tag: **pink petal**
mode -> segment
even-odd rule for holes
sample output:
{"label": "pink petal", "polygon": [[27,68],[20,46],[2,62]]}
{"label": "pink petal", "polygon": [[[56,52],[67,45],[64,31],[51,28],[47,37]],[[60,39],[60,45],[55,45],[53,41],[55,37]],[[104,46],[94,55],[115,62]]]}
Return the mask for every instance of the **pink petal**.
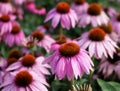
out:
{"label": "pink petal", "polygon": [[53,28],[55,28],[58,24],[60,20],[61,15],[58,13],[57,12],[53,18],[52,23]]}
{"label": "pink petal", "polygon": [[56,69],[56,73],[58,77],[60,80],[65,77],[66,73],[66,68],[65,70],[66,64],[66,60],[64,58],[60,58],[59,62],[57,64]]}

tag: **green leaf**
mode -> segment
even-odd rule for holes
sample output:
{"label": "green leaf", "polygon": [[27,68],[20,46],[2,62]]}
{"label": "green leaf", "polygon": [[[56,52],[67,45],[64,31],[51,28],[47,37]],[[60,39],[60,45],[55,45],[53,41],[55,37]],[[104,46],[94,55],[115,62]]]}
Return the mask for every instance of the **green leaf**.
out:
{"label": "green leaf", "polygon": [[[97,81],[102,90],[103,91],[120,91],[116,89],[118,88],[114,87],[115,85],[116,87],[115,83],[113,86],[113,82],[111,86],[111,84],[100,79],[97,79]],[[118,84],[117,83],[117,85],[118,85]]]}
{"label": "green leaf", "polygon": [[120,91],[120,83],[114,82],[109,82],[109,84],[113,86],[116,90],[114,91]]}

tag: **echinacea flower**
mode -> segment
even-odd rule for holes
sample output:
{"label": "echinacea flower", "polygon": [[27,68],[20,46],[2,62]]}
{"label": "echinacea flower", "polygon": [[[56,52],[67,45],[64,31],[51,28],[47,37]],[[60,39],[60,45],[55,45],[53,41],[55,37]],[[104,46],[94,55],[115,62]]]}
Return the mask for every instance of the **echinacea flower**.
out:
{"label": "echinacea flower", "polygon": [[99,59],[101,59],[104,55],[107,59],[109,55],[112,59],[113,58],[113,54],[117,51],[114,49],[119,47],[115,44],[117,43],[113,41],[104,31],[104,30],[98,27],[97,27],[92,29],[88,32],[84,32],[86,33],[82,34],[80,38],[78,38],[78,44],[82,47],[80,48],[87,49],[88,49],[89,53],[91,57],[93,56]]}
{"label": "echinacea flower", "polygon": [[53,39],[48,35],[43,33],[38,30],[35,30],[31,35],[33,38],[38,40],[38,41],[37,45],[44,48],[46,51],[46,52],[50,52],[51,44],[54,43],[55,40]]}
{"label": "echinacea flower", "polygon": [[104,10],[107,15],[111,18],[115,16],[117,13],[117,12],[114,8],[110,7],[104,7]]}
{"label": "echinacea flower", "polygon": [[33,8],[35,8],[35,4],[34,1],[30,0],[32,1],[29,1],[25,2],[25,8],[30,11],[32,12]]}
{"label": "echinacea flower", "polygon": [[13,49],[9,52],[7,61],[6,64],[5,68],[6,66],[6,68],[12,64],[18,61],[19,58],[23,56],[22,55],[21,51],[14,49]]}
{"label": "echinacea flower", "polygon": [[26,54],[26,55],[22,57],[16,62],[10,65],[7,69],[7,71],[13,71],[14,69],[15,73],[17,71],[18,72],[23,69],[26,69],[27,70],[36,72],[40,77],[45,78],[45,75],[49,75],[50,74],[48,70],[47,70],[50,66],[47,64],[42,64],[43,60],[44,62],[44,57],[42,56],[36,58],[36,57],[31,54]]}
{"label": "echinacea flower", "polygon": [[17,24],[13,24],[12,27],[11,32],[10,33],[6,33],[4,36],[4,40],[7,45],[11,47],[14,45],[22,45],[23,38],[24,40],[25,38],[24,32],[20,29],[20,28],[19,24],[15,23]]}
{"label": "echinacea flower", "polygon": [[67,42],[67,40],[66,36],[62,35],[58,35],[56,38],[54,43],[52,43],[51,48],[50,50],[53,51],[58,50],[58,48],[59,48],[61,44],[63,44]]}
{"label": "echinacea flower", "polygon": [[12,15],[5,14],[1,14],[3,15],[0,15],[0,30],[1,34],[3,34],[11,32],[12,28],[12,21],[15,20],[16,17]]}
{"label": "echinacea flower", "polygon": [[10,0],[0,0],[0,13],[4,14],[2,13],[7,14],[11,12],[12,12],[13,8],[10,2]]}
{"label": "echinacea flower", "polygon": [[79,19],[78,26],[81,27],[85,28],[86,26],[90,24],[94,27],[95,27],[99,26],[103,24],[107,24],[109,20],[109,18],[108,17],[102,9],[100,5],[96,3],[92,3],[94,4],[90,4],[88,8],[86,13],[84,13],[78,17]]}
{"label": "echinacea flower", "polygon": [[35,72],[26,70],[22,70],[20,71],[15,73],[14,71],[14,73],[12,72],[6,73],[8,74],[4,76],[4,80],[1,86],[0,87],[2,87],[2,90],[0,91],[48,91],[46,86],[46,82],[45,84],[44,79],[37,75]]}
{"label": "echinacea flower", "polygon": [[8,55],[8,58],[12,58],[15,57],[13,58],[20,59],[18,58],[22,57],[22,55],[21,51],[14,49],[10,50],[10,51]]}
{"label": "echinacea flower", "polygon": [[36,30],[38,30],[44,33],[49,30],[50,26],[47,24],[43,24],[45,25],[41,25],[36,28]]}
{"label": "echinacea flower", "polygon": [[13,12],[11,14],[16,16],[17,18],[22,20],[23,18],[23,14],[24,14],[23,10],[19,7],[15,7],[13,10]]}
{"label": "echinacea flower", "polygon": [[41,15],[45,15],[46,13],[46,9],[43,7],[39,5],[37,7],[37,5],[30,11],[33,11],[34,14]]}
{"label": "echinacea flower", "polygon": [[14,3],[17,5],[21,5],[25,2],[27,1],[25,0],[14,0]]}
{"label": "echinacea flower", "polygon": [[78,21],[77,16],[74,10],[72,10],[69,4],[65,2],[61,2],[59,3],[58,3],[56,7],[49,11],[46,17],[45,22],[50,21],[48,20],[52,19],[52,27],[55,28],[56,28],[59,23],[59,21],[63,29],[64,28],[65,28],[69,30],[72,25],[72,29],[73,27],[74,29],[77,22]]}
{"label": "echinacea flower", "polygon": [[[101,60],[100,64],[99,63],[98,72],[101,72],[104,77],[104,78],[107,78],[110,77],[113,74],[113,75],[116,75],[120,79],[120,71],[119,70],[120,70],[119,68],[120,68],[120,52],[114,54],[114,56],[113,59],[109,57],[109,58],[106,59],[106,58],[102,58],[102,60]],[[115,73],[114,72],[115,72]],[[114,73],[114,74],[113,73]]]}
{"label": "echinacea flower", "polygon": [[71,7],[74,11],[75,9],[75,11],[77,14],[79,16],[84,13],[88,11],[87,10],[89,6],[87,2],[85,1],[87,0],[74,0],[76,1],[72,3]]}
{"label": "echinacea flower", "polygon": [[6,60],[6,59],[0,56],[0,86],[3,82],[3,77],[5,73]]}
{"label": "echinacea flower", "polygon": [[57,50],[51,55],[45,59],[45,62],[50,62],[52,70],[52,73],[56,75],[58,78],[60,80],[66,77],[67,75],[68,80],[71,80],[74,76],[77,80],[78,77],[82,77],[83,73],[86,72],[84,73],[89,74],[91,69],[92,70],[93,70],[92,65],[93,67],[93,63],[92,61],[85,50],[80,48],[76,43],[72,42],[67,42],[69,43],[65,43],[60,46],[58,50]]}
{"label": "echinacea flower", "polygon": [[118,14],[114,17],[111,19],[111,23],[114,31],[120,36],[120,13]]}
{"label": "echinacea flower", "polygon": [[99,27],[105,31],[105,32],[113,41],[118,42],[119,41],[119,37],[118,34],[117,34],[113,31],[112,24],[110,23],[106,24],[108,25],[104,25],[104,24],[100,26]]}

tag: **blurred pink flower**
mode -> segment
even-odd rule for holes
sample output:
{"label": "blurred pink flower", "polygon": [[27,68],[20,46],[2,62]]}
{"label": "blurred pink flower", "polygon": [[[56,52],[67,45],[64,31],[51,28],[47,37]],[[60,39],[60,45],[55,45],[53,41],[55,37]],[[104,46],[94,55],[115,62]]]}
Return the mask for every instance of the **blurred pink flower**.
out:
{"label": "blurred pink flower", "polygon": [[78,37],[78,44],[82,47],[80,48],[86,49],[88,48],[89,53],[91,57],[93,56],[99,59],[101,59],[104,55],[107,59],[109,55],[112,59],[113,58],[113,54],[117,51],[114,49],[119,47],[115,44],[117,43],[115,42],[107,35],[106,34],[103,29],[102,29],[98,27],[96,28],[91,29],[89,32],[87,32],[83,33],[79,39]]}
{"label": "blurred pink flower", "polygon": [[52,43],[50,50],[51,51],[55,51],[59,49],[60,45],[66,43],[67,41],[67,40],[66,36],[62,35],[58,35],[56,38],[54,43]]}
{"label": "blurred pink flower", "polygon": [[[102,72],[102,76],[103,74],[105,78],[106,78],[112,75],[112,74],[115,75],[117,75],[120,80],[120,53],[115,53],[113,59],[109,58],[108,59],[104,58],[103,57],[98,68],[98,72]],[[115,74],[113,74],[114,73],[115,71]]]}
{"label": "blurred pink flower", "polygon": [[86,26],[90,24],[94,27],[95,27],[99,26],[103,24],[107,24],[109,20],[109,18],[108,17],[102,9],[100,5],[96,3],[94,3],[90,5],[89,6],[86,13],[81,14],[78,18],[79,18],[78,26],[81,27],[85,28]]}
{"label": "blurred pink flower", "polygon": [[46,34],[44,34],[38,30],[35,30],[31,35],[33,38],[38,40],[38,41],[37,45],[44,48],[46,51],[46,52],[50,52],[51,44],[55,42],[55,40],[48,35]]}
{"label": "blurred pink flower", "polygon": [[0,43],[2,39],[2,34],[0,32]]}
{"label": "blurred pink flower", "polygon": [[46,8],[42,7],[43,6],[38,6],[36,5],[31,11],[36,14],[39,15],[45,15],[46,13]]}
{"label": "blurred pink flower", "polygon": [[13,12],[11,14],[15,15],[18,19],[22,20],[23,19],[23,15],[24,13],[22,9],[18,7],[15,7],[13,10]]}
{"label": "blurred pink flower", "polygon": [[26,2],[25,3],[25,8],[30,11],[33,12],[34,7],[35,9],[35,5],[34,1],[28,1]]}
{"label": "blurred pink flower", "polygon": [[44,33],[47,31],[48,31],[49,27],[49,25],[45,24],[43,25],[41,25],[36,28],[36,30],[38,30]]}
{"label": "blurred pink flower", "polygon": [[4,14],[2,13],[7,14],[13,11],[13,8],[10,2],[10,0],[0,0],[0,13]]}
{"label": "blurred pink flower", "polygon": [[17,23],[13,23],[12,28],[10,33],[6,33],[4,36],[4,40],[7,45],[11,47],[14,45],[22,45],[23,38],[24,40],[25,38],[24,32],[20,29],[20,25]]}
{"label": "blurred pink flower", "polygon": [[4,58],[0,56],[0,86],[3,82],[3,77],[5,73],[6,62],[6,58],[5,60]]}
{"label": "blurred pink flower", "polygon": [[45,59],[45,62],[50,62],[52,70],[52,73],[56,75],[59,79],[60,80],[67,76],[68,80],[69,80],[73,79],[71,78],[75,76],[76,80],[78,77],[82,77],[83,73],[86,72],[84,73],[89,74],[91,69],[92,70],[93,70],[92,65],[93,67],[93,63],[92,61],[85,50],[81,49],[80,48],[76,43],[72,42],[67,42],[69,43],[65,43],[60,46],[58,50],[57,50],[51,55]]}
{"label": "blurred pink flower", "polygon": [[30,50],[25,47],[24,47],[22,48],[21,49],[22,53],[25,54],[30,54]]}
{"label": "blurred pink flower", "polygon": [[69,30],[72,25],[72,29],[73,27],[74,29],[77,22],[78,21],[77,16],[74,10],[72,10],[69,4],[65,2],[61,2],[59,3],[58,3],[56,7],[49,11],[46,17],[45,22],[50,21],[48,20],[52,19],[52,27],[55,28],[56,28],[59,23],[59,21],[63,29],[64,28],[65,28]]}
{"label": "blurred pink flower", "polygon": [[75,9],[75,11],[77,14],[79,16],[84,13],[86,13],[89,6],[87,2],[85,1],[87,0],[74,0],[76,1],[72,3],[71,7],[74,11]]}
{"label": "blurred pink flower", "polygon": [[[33,56],[35,55],[30,54],[26,54],[26,55],[22,57],[16,62],[10,65],[7,69],[7,71],[11,71],[14,70],[14,72],[20,72],[18,71],[25,69],[23,70],[33,71],[37,74],[42,78],[45,79],[45,75],[49,75],[50,74],[48,70],[48,68],[49,68],[51,67],[47,64],[43,64],[44,58],[43,56],[37,57],[37,58]],[[46,84],[47,85],[48,85],[45,81],[44,79],[44,81]]]}
{"label": "blurred pink flower", "polygon": [[104,24],[99,27],[104,30],[106,33],[113,41],[118,42],[119,41],[119,37],[117,33],[114,31],[113,32],[112,24],[110,23],[106,24],[108,25],[104,25]]}
{"label": "blurred pink flower", "polygon": [[104,10],[107,15],[111,17],[110,18],[114,17],[117,13],[117,12],[114,8],[110,7],[104,7]]}
{"label": "blurred pink flower", "polygon": [[13,0],[16,5],[21,5],[28,0]]}
{"label": "blurred pink flower", "polygon": [[12,15],[3,14],[1,15],[0,16],[0,30],[1,34],[3,34],[11,32],[12,28],[12,21],[15,20],[16,17]]}
{"label": "blurred pink flower", "polygon": [[118,14],[114,17],[111,19],[111,22],[113,29],[118,35],[120,38],[120,13]]}
{"label": "blurred pink flower", "polygon": [[25,70],[21,70],[21,71],[14,73],[16,72],[11,72],[6,74],[8,75],[5,75],[4,80],[1,86],[2,87],[3,87],[1,91],[18,91],[16,90],[21,91],[26,91],[24,90],[31,91],[48,91],[46,86],[45,86],[47,82],[45,83],[43,78],[42,78],[35,73],[36,72]]}

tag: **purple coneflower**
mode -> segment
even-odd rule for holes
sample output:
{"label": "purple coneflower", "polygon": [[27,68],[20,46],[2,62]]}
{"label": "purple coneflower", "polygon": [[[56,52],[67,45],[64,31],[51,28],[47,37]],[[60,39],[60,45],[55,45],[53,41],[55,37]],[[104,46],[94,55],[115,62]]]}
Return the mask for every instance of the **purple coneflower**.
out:
{"label": "purple coneflower", "polygon": [[50,36],[43,33],[38,30],[35,30],[31,35],[33,38],[38,40],[38,41],[37,45],[44,48],[46,51],[46,52],[50,52],[51,44],[54,43],[55,40],[50,37]]}
{"label": "purple coneflower", "polygon": [[3,13],[7,14],[11,12],[12,12],[13,9],[11,4],[10,1],[11,0],[0,0],[0,13],[2,13],[3,15]]}
{"label": "purple coneflower", "polygon": [[6,59],[0,56],[0,86],[3,82],[3,77],[5,73],[6,61]]}
{"label": "purple coneflower", "polygon": [[78,27],[79,25],[79,27],[83,27],[83,28],[90,24],[94,27],[95,27],[99,26],[103,24],[107,24],[109,20],[109,18],[108,17],[102,9],[100,5],[96,3],[92,3],[94,4],[90,4],[88,8],[86,13],[84,13],[78,17],[79,19]]}
{"label": "purple coneflower", "polygon": [[14,3],[17,5],[21,5],[28,0],[14,0]]}
{"label": "purple coneflower", "polygon": [[55,28],[56,28],[59,23],[60,21],[60,23],[63,29],[64,28],[65,28],[69,30],[72,25],[72,28],[74,28],[77,22],[78,21],[77,16],[74,10],[72,10],[69,4],[65,2],[61,2],[59,3],[58,3],[56,7],[51,10],[50,11],[47,15],[45,21],[46,22],[50,20],[51,18],[52,20],[52,27]]}
{"label": "purple coneflower", "polygon": [[24,38],[25,40],[25,36],[23,32],[20,28],[19,24],[15,23],[15,25],[13,22],[12,28],[10,33],[6,33],[4,36],[4,40],[7,45],[11,47],[14,45],[22,45],[22,42]]}
{"label": "purple coneflower", "polygon": [[110,7],[104,7],[104,10],[107,15],[111,18],[115,16],[117,13],[117,12],[114,8]]}
{"label": "purple coneflower", "polygon": [[61,44],[63,44],[67,42],[67,40],[66,36],[62,35],[58,35],[56,38],[54,43],[52,43],[51,48],[50,50],[53,51],[58,50]]}
{"label": "purple coneflower", "polygon": [[84,32],[86,33],[82,34],[80,38],[78,38],[78,44],[82,47],[80,48],[86,49],[88,48],[89,53],[91,57],[94,55],[94,57],[98,58],[98,59],[103,57],[104,55],[107,59],[108,58],[108,54],[111,58],[113,58],[113,54],[116,52],[115,48],[119,47],[115,44],[117,43],[113,41],[104,31],[104,30],[98,27],[96,28],[94,28],[89,31],[90,32]]}
{"label": "purple coneflower", "polygon": [[18,72],[11,72],[6,74],[8,75],[5,75],[4,80],[1,86],[0,87],[2,87],[2,90],[0,91],[48,91],[45,85],[47,84],[44,83],[44,79],[39,76],[34,72],[32,71],[22,70]]}
{"label": "purple coneflower", "polygon": [[11,14],[16,16],[17,18],[22,20],[23,18],[23,14],[24,14],[23,10],[19,7],[15,7],[13,10],[13,12]]}
{"label": "purple coneflower", "polygon": [[36,5],[31,11],[36,14],[39,15],[45,15],[46,13],[46,9],[43,7],[39,5],[38,6]]}
{"label": "purple coneflower", "polygon": [[30,1],[25,2],[25,8],[31,12],[32,12],[32,11],[35,6],[34,0],[33,2],[32,0]]}
{"label": "purple coneflower", "polygon": [[[115,52],[113,59],[109,57],[110,58],[105,59],[107,58],[104,58],[102,59],[98,68],[98,71],[102,73],[102,75],[106,78],[112,75],[112,74],[115,75],[120,79],[120,52],[116,53]],[[115,73],[115,74],[112,73],[116,72]]]}
{"label": "purple coneflower", "polygon": [[1,34],[7,33],[11,32],[12,28],[12,21],[15,20],[16,17],[12,15],[5,14],[1,14],[3,15],[0,15],[0,30]]}
{"label": "purple coneflower", "polygon": [[36,72],[40,77],[45,78],[45,75],[49,75],[50,74],[48,70],[46,69],[50,67],[49,66],[48,64],[42,64],[43,60],[44,62],[44,57],[41,56],[36,58],[36,57],[31,54],[26,54],[26,55],[22,57],[16,62],[10,65],[7,69],[7,71],[13,71],[14,69],[15,73],[17,71],[18,72],[23,69]]}
{"label": "purple coneflower", "polygon": [[79,16],[84,13],[88,11],[87,10],[89,6],[87,2],[85,1],[87,0],[74,0],[76,1],[72,3],[71,7],[74,11],[75,9],[75,11],[77,14]]}
{"label": "purple coneflower", "polygon": [[118,34],[117,34],[113,31],[112,24],[110,23],[106,24],[108,25],[104,25],[104,24],[100,26],[99,27],[105,31],[108,36],[110,36],[110,37],[113,41],[118,42],[119,38]]}
{"label": "purple coneflower", "polygon": [[120,13],[118,14],[114,17],[111,19],[111,23],[113,27],[113,29],[120,37]]}
{"label": "purple coneflower", "polygon": [[40,25],[35,29],[38,30],[44,33],[49,30],[50,26],[47,24],[42,24],[44,25]]}
{"label": "purple coneflower", "polygon": [[76,80],[78,77],[82,77],[82,76],[84,72],[88,74],[90,73],[90,70],[93,70],[92,65],[93,67],[93,63],[92,61],[85,50],[81,49],[77,44],[72,42],[67,42],[69,43],[65,43],[60,46],[58,50],[57,50],[51,55],[45,59],[45,62],[50,62],[52,69],[52,73],[56,75],[59,79],[60,80],[64,78],[66,75],[69,80],[71,80],[75,75]]}

